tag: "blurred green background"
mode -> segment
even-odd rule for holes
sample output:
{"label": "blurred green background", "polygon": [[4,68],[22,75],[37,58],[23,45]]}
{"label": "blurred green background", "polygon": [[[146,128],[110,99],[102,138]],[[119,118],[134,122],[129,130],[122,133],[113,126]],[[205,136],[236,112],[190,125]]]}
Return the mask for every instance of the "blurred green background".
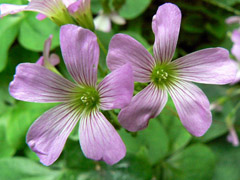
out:
{"label": "blurred green background", "polygon": [[[127,148],[127,156],[118,163],[112,166],[107,165],[103,162],[97,162],[87,159],[82,153],[76,131],[71,134],[59,159],[49,167],[43,166],[36,155],[30,150],[25,142],[26,133],[31,124],[45,111],[51,108],[55,104],[43,104],[20,102],[11,97],[8,92],[8,86],[14,76],[16,67],[19,63],[28,62],[35,63],[42,54],[44,41],[53,33],[52,52],[57,53],[61,57],[59,45],[59,27],[48,19],[41,21],[35,20],[36,13],[26,12],[15,15],[10,15],[0,20],[0,180],[133,180],[240,180],[240,147],[235,147],[226,140],[230,127],[234,127],[240,136],[240,110],[235,107],[240,99],[239,84],[223,86],[205,85],[198,85],[208,96],[211,103],[216,103],[222,108],[213,110],[213,125],[203,137],[197,138],[189,134],[181,124],[172,101],[167,102],[167,106],[157,118],[151,120],[147,129],[131,134],[119,126],[115,125]],[[96,32],[107,50],[112,35],[120,32],[130,35],[142,43],[150,51],[154,42],[154,37],[151,27],[152,16],[156,13],[158,6],[166,2],[176,3],[182,11],[182,23],[175,58],[180,57],[197,50],[209,47],[223,47],[231,51],[232,43],[230,37],[232,31],[240,26],[239,24],[228,25],[224,22],[227,17],[240,14],[240,0],[175,0],[171,1],[157,0],[118,0],[119,3],[124,2],[119,9],[119,14],[127,20],[126,25],[122,26],[114,24],[110,33]],[[95,16],[102,7],[99,0],[92,0],[91,6]],[[104,72],[108,72],[105,60],[106,52],[101,51],[100,63]],[[0,0],[0,3],[27,4],[27,0]],[[67,78],[68,76],[63,60],[57,67]],[[114,116],[104,111],[110,122],[114,123]],[[103,72],[99,74],[99,79],[103,77]],[[112,112],[117,115],[118,110]]]}

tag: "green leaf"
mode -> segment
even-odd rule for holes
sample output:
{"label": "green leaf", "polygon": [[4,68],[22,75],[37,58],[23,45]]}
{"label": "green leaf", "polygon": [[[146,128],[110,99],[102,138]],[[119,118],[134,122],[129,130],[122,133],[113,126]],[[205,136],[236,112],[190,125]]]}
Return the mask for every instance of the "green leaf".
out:
{"label": "green leaf", "polygon": [[202,144],[195,144],[190,146],[182,151],[173,155],[167,162],[167,168],[164,169],[165,179],[190,180],[210,180],[212,177],[214,172],[215,160],[215,156],[213,152],[206,146]]}
{"label": "green leaf", "polygon": [[102,8],[101,1],[99,0],[91,0],[91,9],[94,14],[97,14]]}
{"label": "green leaf", "polygon": [[15,148],[20,149],[25,143],[25,137],[28,129],[33,122],[45,111],[53,107],[53,104],[44,104],[32,103],[22,102],[18,102],[11,112],[11,115],[8,121],[7,126],[7,139],[10,145],[11,145]]}
{"label": "green leaf", "polygon": [[36,14],[37,13],[29,13],[22,24],[21,25],[20,30],[20,34],[18,38],[19,41],[22,46],[27,49],[34,51],[43,51],[44,43],[46,39],[48,39],[50,34],[54,35],[53,36],[52,45],[52,49],[56,48],[59,44],[59,29],[60,29],[57,25],[52,22],[47,18],[45,20],[41,21],[40,21],[35,18]]}
{"label": "green leaf", "polygon": [[15,158],[8,158],[0,159],[0,179],[3,180],[54,180],[59,176],[59,172],[57,171],[50,170],[50,169],[42,165],[38,164],[33,161],[29,160],[25,158],[17,157],[13,157]]}
{"label": "green leaf", "polygon": [[233,147],[232,144],[231,144],[226,141],[226,137],[223,138],[218,140],[210,144],[210,146],[216,155],[217,158],[217,162],[214,175],[213,180],[239,180],[240,178],[239,163],[240,165],[240,147]]}
{"label": "green leaf", "polygon": [[2,18],[4,19],[0,19],[0,37],[1,41],[0,46],[0,52],[1,56],[0,57],[0,73],[6,67],[8,56],[8,51],[10,47],[13,43],[18,33],[21,20],[22,20],[22,17],[20,16],[9,16],[7,17]]}
{"label": "green leaf", "polygon": [[152,0],[126,0],[126,2],[119,11],[120,16],[122,16],[124,18],[129,19],[133,19],[137,17],[143,13],[147,8],[150,4]]}
{"label": "green leaf", "polygon": [[166,106],[157,118],[158,119],[161,121],[168,135],[170,142],[170,153],[172,153],[184,147],[188,144],[191,139],[192,136],[191,135],[185,128],[182,124],[179,118],[178,118],[176,110],[172,100],[169,97],[169,99]]}
{"label": "green leaf", "polygon": [[0,158],[6,157],[10,157],[15,153],[15,149],[8,144],[6,137],[6,123],[8,119],[10,114],[8,113],[4,113],[6,114],[1,115],[0,120],[0,143],[1,141],[0,150]]}
{"label": "green leaf", "polygon": [[161,159],[164,158],[168,151],[169,143],[168,137],[164,129],[160,123],[155,119],[152,120],[151,119],[147,128],[137,133],[136,137],[132,137],[130,134],[123,130],[122,129],[119,133],[121,136],[127,148],[127,152],[130,153],[135,154],[139,152],[140,149],[141,151],[141,146],[145,146],[147,150],[147,155],[150,162],[154,164],[155,163]]}

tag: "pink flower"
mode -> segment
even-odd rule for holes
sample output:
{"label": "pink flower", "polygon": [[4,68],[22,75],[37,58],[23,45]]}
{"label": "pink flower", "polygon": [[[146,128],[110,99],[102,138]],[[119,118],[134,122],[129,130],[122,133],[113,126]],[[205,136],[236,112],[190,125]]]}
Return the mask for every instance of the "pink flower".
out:
{"label": "pink flower", "polygon": [[129,104],[133,93],[133,77],[131,65],[126,64],[115,70],[107,76],[97,85],[97,71],[99,55],[99,47],[97,42],[97,38],[93,32],[74,25],[66,25],[61,27],[60,36],[60,41],[63,57],[68,70],[75,82],[74,83],[38,64],[24,63],[19,65],[16,70],[16,74],[9,88],[10,93],[15,99],[26,101],[44,103],[60,102],[60,104],[46,112],[40,117],[35,122],[30,128],[27,135],[27,142],[29,146],[39,157],[41,162],[45,165],[51,165],[58,158],[71,131],[80,119],[79,130],[79,137],[82,150],[86,157],[96,160],[102,160],[109,164],[113,164],[119,161],[125,156],[126,148],[120,137],[112,125],[106,119],[99,109],[106,110],[110,110],[116,108],[122,108]]}
{"label": "pink flower", "polygon": [[147,87],[134,96],[130,104],[126,107],[122,109],[119,115],[119,121],[123,127],[130,131],[137,131],[143,129],[147,126],[150,119],[156,117],[163,109],[167,101],[169,93],[174,103],[179,116],[182,123],[189,132],[196,136],[202,136],[208,129],[212,122],[212,116],[210,110],[210,104],[205,94],[195,85],[191,81],[200,83],[213,84],[224,84],[231,83],[234,79],[236,75],[236,67],[229,58],[229,54],[227,50],[222,48],[210,48],[198,51],[172,61],[178,38],[181,20],[181,14],[180,9],[175,5],[170,3],[166,3],[159,7],[157,12],[152,21],[152,28],[155,35],[155,42],[153,47],[154,53],[153,57],[141,44],[129,36],[122,34],[115,35],[110,42],[107,60],[108,67],[113,71],[129,61],[132,64],[134,73],[134,80],[143,83],[149,83]]}
{"label": "pink flower", "polygon": [[228,136],[227,137],[227,141],[231,143],[232,143],[232,145],[236,147],[239,146],[239,140],[236,132],[233,126],[231,127],[230,127]]}
{"label": "pink flower", "polygon": [[234,84],[240,81],[240,29],[235,29],[237,30],[234,30],[232,34],[231,39],[233,43],[233,48],[232,46],[231,52],[236,58],[237,62],[233,61],[236,65],[238,68],[238,70],[235,80],[231,83]]}
{"label": "pink flower", "polygon": [[87,28],[92,29],[94,28],[92,16],[90,8],[90,0],[29,0],[29,4],[27,5],[22,5],[4,4],[0,4],[0,17],[3,17],[9,14],[15,14],[22,11],[32,11],[40,13],[37,17],[39,20],[43,20],[44,18],[48,17],[54,22],[59,25],[70,24],[74,24],[72,17],[74,18],[77,23],[83,27]]}

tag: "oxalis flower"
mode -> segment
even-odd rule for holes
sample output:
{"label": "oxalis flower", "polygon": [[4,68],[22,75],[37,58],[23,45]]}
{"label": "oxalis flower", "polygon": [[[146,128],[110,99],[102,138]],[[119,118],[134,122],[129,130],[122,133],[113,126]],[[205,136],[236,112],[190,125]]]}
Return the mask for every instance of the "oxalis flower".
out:
{"label": "oxalis flower", "polygon": [[126,148],[120,137],[112,125],[106,119],[99,109],[106,110],[110,110],[116,108],[122,108],[129,104],[133,93],[133,76],[131,67],[128,63],[115,70],[107,76],[97,85],[97,72],[99,53],[99,48],[95,34],[88,30],[74,25],[63,25],[60,31],[60,39],[61,49],[66,66],[69,72],[75,81],[74,83],[53,72],[38,64],[25,63],[21,64],[17,67],[15,76],[9,87],[10,93],[13,97],[19,100],[44,103],[60,102],[62,103],[46,112],[33,123],[28,132],[26,140],[29,146],[39,157],[41,162],[45,165],[50,165],[58,158],[71,131],[80,119],[79,128],[79,137],[82,150],[86,157],[96,160],[102,160],[109,164],[113,164],[117,162],[125,156]]}
{"label": "oxalis flower", "polygon": [[41,20],[47,17],[48,17],[54,22],[59,25],[69,24],[73,24],[75,23],[73,19],[71,18],[73,17],[77,23],[83,27],[88,28],[92,30],[94,29],[94,27],[91,10],[90,9],[90,0],[27,0],[29,1],[29,5],[22,5],[4,4],[0,4],[0,17],[3,17],[9,14],[15,14],[22,11],[32,11],[40,13],[37,17],[37,19]]}
{"label": "oxalis flower", "polygon": [[122,34],[118,34],[113,37],[109,46],[109,52],[107,58],[108,67],[112,70],[116,69],[127,62],[131,63],[133,67],[135,81],[145,83],[149,83],[147,87],[134,96],[130,104],[121,110],[118,117],[120,122],[123,127],[130,131],[137,131],[143,129],[147,126],[149,119],[157,116],[163,109],[167,101],[169,93],[174,103],[179,116],[182,123],[190,133],[196,136],[202,136],[211,125],[212,119],[209,102],[204,93],[195,85],[189,81],[210,84],[224,84],[231,83],[234,79],[236,75],[236,67],[229,58],[229,52],[222,48],[211,48],[198,51],[172,61],[178,38],[181,19],[181,13],[179,8],[175,4],[167,3],[158,8],[158,10],[152,21],[152,28],[155,35],[155,42],[153,47],[154,53],[154,57],[138,42],[129,36]]}

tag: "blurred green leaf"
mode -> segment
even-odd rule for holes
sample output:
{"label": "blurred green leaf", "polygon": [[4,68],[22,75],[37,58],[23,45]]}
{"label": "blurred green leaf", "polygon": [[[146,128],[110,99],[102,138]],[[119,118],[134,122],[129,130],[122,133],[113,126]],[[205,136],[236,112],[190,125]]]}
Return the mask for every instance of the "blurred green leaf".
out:
{"label": "blurred green leaf", "polygon": [[33,122],[45,111],[53,107],[53,104],[44,104],[32,103],[22,102],[18,102],[11,112],[11,115],[7,124],[7,139],[9,143],[9,144],[18,149],[20,149],[25,143],[25,137],[28,129]]}
{"label": "blurred green leaf", "polygon": [[52,49],[56,48],[59,44],[59,31],[60,27],[59,27],[47,18],[41,21],[37,20],[35,16],[36,16],[36,13],[29,13],[22,24],[21,25],[20,30],[20,34],[18,38],[18,39],[20,43],[24,48],[34,51],[43,51],[44,44],[45,40],[49,38],[49,35],[53,35],[52,45]]}
{"label": "blurred green leaf", "polygon": [[141,151],[141,146],[145,146],[147,150],[147,156],[149,160],[151,163],[155,163],[165,156],[166,155],[168,151],[169,143],[168,137],[164,129],[160,123],[155,119],[152,120],[151,119],[147,128],[138,132],[136,136],[137,137],[132,137],[131,134],[122,129],[119,133],[121,136],[127,148],[127,152],[133,154],[138,153],[140,149]]}
{"label": "blurred green leaf", "polygon": [[6,158],[0,159],[0,179],[3,180],[54,180],[58,177],[60,173],[57,171],[50,170],[50,169],[25,158],[17,157],[13,158]]}
{"label": "blurred green leaf", "polygon": [[221,138],[223,139],[218,139],[218,140],[210,144],[210,146],[216,155],[217,159],[217,162],[214,175],[213,180],[239,180],[240,178],[239,163],[240,165],[240,147],[233,147],[232,144],[231,144],[226,141],[226,137]]}
{"label": "blurred green leaf", "polygon": [[124,18],[129,19],[133,19],[137,17],[145,11],[150,4],[152,0],[126,0],[126,2],[119,11],[120,16],[122,16]]}
{"label": "blurred green leaf", "polygon": [[7,17],[2,18],[4,19],[0,19],[0,41],[1,39],[0,47],[0,55],[1,53],[0,60],[0,72],[4,69],[7,63],[8,55],[8,51],[10,47],[13,43],[18,34],[20,23],[22,19],[22,16],[9,16]]}
{"label": "blurred green leaf", "polygon": [[102,8],[101,1],[99,0],[91,0],[91,9],[94,14],[97,14]]}
{"label": "blurred green leaf", "polygon": [[215,156],[213,152],[206,145],[200,144],[195,144],[190,146],[182,151],[173,155],[167,162],[168,168],[165,168],[164,171],[165,179],[173,180],[177,179],[178,180],[211,180],[214,172],[215,162]]}

